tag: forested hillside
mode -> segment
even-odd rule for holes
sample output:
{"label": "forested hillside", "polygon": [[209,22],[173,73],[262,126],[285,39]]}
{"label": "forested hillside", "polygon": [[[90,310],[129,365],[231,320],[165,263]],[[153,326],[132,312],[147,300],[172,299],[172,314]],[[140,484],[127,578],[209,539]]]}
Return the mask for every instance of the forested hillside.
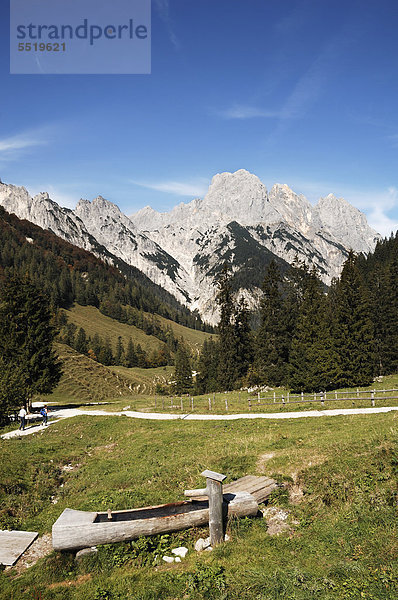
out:
{"label": "forested hillside", "polygon": [[111,264],[107,264],[92,254],[67,242],[50,232],[8,213],[0,206],[0,271],[11,269],[20,274],[25,274],[49,296],[54,307],[69,308],[75,301],[81,305],[91,305],[103,309],[104,313],[115,318],[123,315],[123,307],[132,307],[139,310],[157,314],[181,324],[199,329],[206,329],[198,315],[192,313],[176,301],[174,297],[152,282],[137,269],[128,265],[104,250],[104,255]]}
{"label": "forested hillside", "polygon": [[370,384],[375,377],[395,373],[398,368],[398,234],[378,243],[375,252],[366,257],[350,252],[339,279],[333,281],[328,291],[322,284],[315,269],[309,270],[305,264],[296,264],[284,274],[274,261],[269,265],[262,289],[263,293],[259,309],[259,327],[254,331],[248,328],[249,313],[243,299],[237,299],[233,292],[232,274],[226,267],[219,281],[218,301],[221,311],[219,342],[205,343],[200,357],[196,391],[200,393],[249,385],[289,386],[291,390],[309,392]]}

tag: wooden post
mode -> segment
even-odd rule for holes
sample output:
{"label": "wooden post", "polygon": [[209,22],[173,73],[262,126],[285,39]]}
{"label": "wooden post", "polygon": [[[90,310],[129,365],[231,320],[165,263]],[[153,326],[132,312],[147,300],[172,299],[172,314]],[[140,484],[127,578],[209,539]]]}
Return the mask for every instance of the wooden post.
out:
{"label": "wooden post", "polygon": [[374,391],[375,390],[371,391],[371,406],[374,407],[375,405],[375,396],[374,398],[375,394]]}
{"label": "wooden post", "polygon": [[209,395],[208,402],[208,410],[211,411],[211,398]]}
{"label": "wooden post", "polygon": [[225,400],[225,408],[227,412],[228,410],[228,398],[226,395]]}
{"label": "wooden post", "polygon": [[282,395],[282,401],[283,407],[285,404],[285,399],[283,393]]}
{"label": "wooden post", "polygon": [[359,399],[359,388],[357,388],[357,390],[356,394],[358,399]]}
{"label": "wooden post", "polygon": [[275,404],[276,401],[276,392],[274,391],[273,396],[273,400]]}
{"label": "wooden post", "polygon": [[157,408],[157,398],[155,395],[155,411]]}
{"label": "wooden post", "polygon": [[289,402],[289,390],[287,393],[287,402]]}
{"label": "wooden post", "polygon": [[303,403],[304,397],[303,391],[302,390],[301,395],[301,400]]}
{"label": "wooden post", "polygon": [[202,476],[206,477],[206,486],[209,502],[209,522],[210,542],[212,547],[216,546],[224,541],[223,508],[223,496],[222,483],[226,477],[225,475],[206,470],[202,474]]}
{"label": "wooden post", "polygon": [[258,404],[260,404],[260,392],[258,392]]}
{"label": "wooden post", "polygon": [[194,408],[194,399],[195,398],[191,397],[191,409],[193,412]]}
{"label": "wooden post", "polygon": [[337,401],[337,391],[335,391],[335,398]]}
{"label": "wooden post", "polygon": [[249,396],[248,402],[249,406],[249,410],[251,410],[251,399]]}
{"label": "wooden post", "polygon": [[321,405],[324,406],[324,394],[322,391],[320,395],[321,397]]}
{"label": "wooden post", "polygon": [[241,396],[241,392],[239,389],[238,395],[239,405],[240,405]]}

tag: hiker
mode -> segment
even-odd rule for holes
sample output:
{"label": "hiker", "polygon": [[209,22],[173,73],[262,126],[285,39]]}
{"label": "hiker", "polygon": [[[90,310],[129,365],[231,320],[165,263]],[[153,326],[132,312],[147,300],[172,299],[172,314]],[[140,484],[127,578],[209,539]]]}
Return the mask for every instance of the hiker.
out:
{"label": "hiker", "polygon": [[41,414],[43,418],[42,425],[47,425],[48,417],[48,410],[47,405],[44,405],[40,411],[40,415]]}
{"label": "hiker", "polygon": [[25,425],[27,412],[23,406],[22,406],[18,414],[20,421],[20,425],[19,430],[25,430]]}

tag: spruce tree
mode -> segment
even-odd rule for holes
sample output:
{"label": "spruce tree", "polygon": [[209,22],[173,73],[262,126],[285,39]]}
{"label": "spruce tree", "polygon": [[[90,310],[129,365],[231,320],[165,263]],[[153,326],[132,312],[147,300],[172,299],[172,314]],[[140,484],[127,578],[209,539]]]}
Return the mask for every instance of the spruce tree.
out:
{"label": "spruce tree", "polygon": [[119,365],[123,364],[125,352],[121,336],[118,336],[115,355],[115,365]]}
{"label": "spruce tree", "polygon": [[56,332],[51,322],[52,317],[49,306],[49,299],[42,294],[26,277],[22,279],[10,276],[1,284],[0,297],[0,385],[1,392],[0,397],[0,412],[4,416],[9,398],[14,406],[22,403],[28,407],[34,394],[43,394],[50,393],[61,377],[61,366],[52,347]]}
{"label": "spruce tree", "polygon": [[299,310],[295,330],[292,341],[289,360],[289,383],[293,392],[308,392],[325,390],[333,388],[334,365],[333,344],[330,337],[327,320],[327,301],[322,289],[322,285],[316,274],[315,270],[312,270],[307,279],[301,304]]}
{"label": "spruce tree", "polygon": [[334,308],[336,323],[334,334],[334,340],[339,362],[338,366],[337,383],[338,387],[349,387],[357,385],[367,385],[372,382],[376,367],[374,327],[372,319],[369,293],[365,286],[357,265],[357,256],[351,251],[344,265],[340,279],[336,286],[336,304]]}
{"label": "spruce tree", "polygon": [[188,353],[183,343],[180,343],[176,354],[175,362],[174,377],[175,383],[174,385],[176,393],[183,394],[191,392],[193,387],[192,370]]}
{"label": "spruce tree", "polygon": [[198,394],[202,394],[217,391],[218,389],[218,376],[219,348],[217,343],[212,338],[209,340],[205,340],[200,353],[198,363],[198,373],[195,382],[195,392]]}
{"label": "spruce tree", "polygon": [[126,366],[130,368],[138,365],[138,360],[134,347],[134,345],[131,338],[129,338],[129,339],[126,352],[125,361]]}
{"label": "spruce tree", "polygon": [[80,327],[74,342],[74,349],[81,354],[86,354],[88,350],[88,343],[86,334],[85,330],[81,327]]}
{"label": "spruce tree", "polygon": [[282,280],[275,261],[271,261],[267,270],[263,285],[263,295],[260,306],[261,323],[256,336],[256,358],[254,368],[260,382],[273,386],[279,386],[287,382],[287,375],[288,349],[286,315],[284,311],[284,300],[281,290]]}
{"label": "spruce tree", "polygon": [[234,311],[231,280],[232,280],[231,267],[225,262],[217,281],[218,291],[216,298],[221,313],[219,325],[219,355],[218,378],[219,387],[224,390],[232,390],[236,385],[239,373],[235,333],[233,321]]}
{"label": "spruce tree", "polygon": [[244,298],[241,297],[235,312],[234,325],[235,345],[236,349],[237,369],[237,377],[242,383],[247,374],[250,364],[252,363],[254,354],[253,349],[253,339],[249,322],[249,312],[247,304]]}

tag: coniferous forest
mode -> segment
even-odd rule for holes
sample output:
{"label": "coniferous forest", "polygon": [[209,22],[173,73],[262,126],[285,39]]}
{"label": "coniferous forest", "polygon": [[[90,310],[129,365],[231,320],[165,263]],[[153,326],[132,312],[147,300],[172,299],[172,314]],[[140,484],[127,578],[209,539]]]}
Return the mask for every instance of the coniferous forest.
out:
{"label": "coniferous forest", "polygon": [[378,243],[374,253],[366,257],[349,253],[340,277],[327,290],[318,277],[316,271],[296,262],[285,275],[280,272],[275,262],[269,264],[262,288],[263,293],[259,309],[258,328],[249,330],[250,315],[244,300],[234,298],[231,269],[225,264],[218,281],[218,301],[221,313],[218,342],[205,342],[200,357],[196,385],[198,394],[248,385],[288,386],[293,392],[310,392],[370,384],[376,376],[395,373],[398,368],[398,234]]}

